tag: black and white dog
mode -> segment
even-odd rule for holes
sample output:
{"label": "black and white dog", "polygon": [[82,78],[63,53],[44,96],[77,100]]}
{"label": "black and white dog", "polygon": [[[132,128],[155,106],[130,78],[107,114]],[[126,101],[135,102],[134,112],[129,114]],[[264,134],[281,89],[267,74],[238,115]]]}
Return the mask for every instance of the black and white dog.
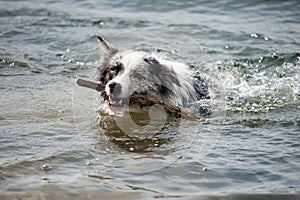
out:
{"label": "black and white dog", "polygon": [[102,93],[104,100],[109,102],[109,107],[113,112],[123,106],[124,100],[129,98],[133,94],[140,94],[149,98],[156,98],[177,106],[183,106],[201,99],[205,99],[209,98],[208,90],[207,86],[200,76],[194,72],[191,67],[185,64],[164,59],[159,56],[142,51],[136,51],[132,50],[120,51],[117,49],[109,42],[101,36],[97,36],[101,51],[100,61],[98,69],[98,79],[105,87],[105,91]]}

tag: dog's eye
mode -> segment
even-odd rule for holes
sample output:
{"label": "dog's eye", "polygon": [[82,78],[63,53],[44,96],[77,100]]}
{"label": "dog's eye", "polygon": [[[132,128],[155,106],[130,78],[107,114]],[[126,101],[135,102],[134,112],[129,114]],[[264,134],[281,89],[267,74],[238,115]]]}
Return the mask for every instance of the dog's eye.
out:
{"label": "dog's eye", "polygon": [[111,66],[110,69],[111,72],[115,72],[119,71],[119,67],[117,66]]}
{"label": "dog's eye", "polygon": [[113,72],[117,69],[116,68],[115,66],[111,66],[110,69],[111,72]]}
{"label": "dog's eye", "polygon": [[122,68],[122,64],[118,62],[116,64],[111,66],[110,69],[111,72],[119,72]]}

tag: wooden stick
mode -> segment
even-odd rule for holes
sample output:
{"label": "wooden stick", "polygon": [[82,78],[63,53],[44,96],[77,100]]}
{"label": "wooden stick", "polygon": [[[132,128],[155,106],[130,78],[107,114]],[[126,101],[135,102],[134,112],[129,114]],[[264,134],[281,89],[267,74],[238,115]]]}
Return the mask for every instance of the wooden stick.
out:
{"label": "wooden stick", "polygon": [[[158,104],[162,106],[168,114],[175,116],[177,118],[183,118],[188,120],[195,121],[199,122],[202,119],[193,113],[183,109],[181,107],[173,105],[161,100],[153,98],[148,98],[142,95],[137,94],[133,94],[130,100],[132,103],[136,103],[140,104],[141,107],[150,106],[154,106],[152,105]],[[77,82],[78,85],[84,87],[92,89],[98,91],[102,91],[105,89],[105,85],[81,79],[78,79]]]}
{"label": "wooden stick", "polygon": [[104,90],[105,89],[105,85],[102,85],[102,84],[89,81],[81,79],[78,79],[77,82],[78,85],[84,87],[92,89],[100,92]]}
{"label": "wooden stick", "polygon": [[193,113],[183,109],[181,107],[173,105],[161,100],[153,98],[148,98],[142,95],[137,94],[133,94],[130,99],[133,103],[137,103],[140,104],[141,107],[148,106],[152,106],[156,104],[163,106],[163,107],[167,113],[176,117],[177,118],[183,118],[189,120],[195,121],[199,121],[201,120],[198,116]]}

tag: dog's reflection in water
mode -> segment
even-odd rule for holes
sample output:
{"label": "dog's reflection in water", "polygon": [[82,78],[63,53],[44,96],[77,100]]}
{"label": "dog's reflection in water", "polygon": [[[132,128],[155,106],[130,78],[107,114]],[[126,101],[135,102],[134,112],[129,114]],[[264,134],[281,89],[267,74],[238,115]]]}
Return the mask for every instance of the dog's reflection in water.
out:
{"label": "dog's reflection in water", "polygon": [[[108,115],[104,112],[99,114],[100,122],[100,127],[104,130],[106,135],[111,139],[109,140],[123,150],[131,152],[140,153],[152,152],[157,151],[166,150],[167,146],[176,136],[178,129],[179,123],[178,119],[173,117],[160,115],[155,118],[148,113],[139,113],[125,112],[122,117]],[[155,113],[158,115],[161,113]]]}

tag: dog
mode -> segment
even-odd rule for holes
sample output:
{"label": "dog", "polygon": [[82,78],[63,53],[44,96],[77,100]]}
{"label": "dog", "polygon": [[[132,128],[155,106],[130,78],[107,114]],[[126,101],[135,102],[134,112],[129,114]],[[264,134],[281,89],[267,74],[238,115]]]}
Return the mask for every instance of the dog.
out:
{"label": "dog", "polygon": [[120,51],[104,37],[98,35],[97,37],[101,52],[101,54],[98,69],[98,80],[103,85],[105,85],[105,91],[102,92],[103,100],[109,103],[109,107],[112,111],[116,111],[124,106],[124,102],[133,94],[139,94],[149,98],[153,98],[161,100],[177,106],[185,106],[190,103],[195,102],[201,99],[210,99],[207,85],[203,79],[189,66],[183,63],[167,60],[158,55],[157,55],[143,51],[133,50],[128,50]]}

